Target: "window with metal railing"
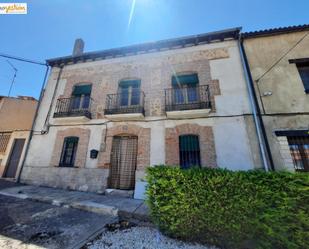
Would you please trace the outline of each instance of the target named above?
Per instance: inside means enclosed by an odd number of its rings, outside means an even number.
[[[4,132],[0,133],[0,153],[5,153],[6,149],[10,139],[11,133],[5,132],[6,133],[2,133]]]
[[[287,138],[288,140],[290,151],[293,161],[294,167],[296,171],[300,171],[309,172],[309,136],[288,136]]]
[[[179,137],[179,146],[180,166],[181,168],[186,169],[191,167],[196,166],[200,167],[201,165],[200,153],[199,138],[197,135],[182,135],[180,136]]]

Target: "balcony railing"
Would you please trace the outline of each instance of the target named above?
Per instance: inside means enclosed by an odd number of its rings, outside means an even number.
[[[61,98],[57,100],[56,106],[54,114],[54,118],[63,117],[71,117],[84,116],[90,119],[91,117],[91,105],[92,99],[88,96],[80,96],[82,97]]]
[[[107,97],[106,102],[105,115],[121,114],[125,114],[140,113],[144,115],[144,100],[145,96],[143,91],[137,90],[133,90],[132,92],[128,92],[115,94],[108,94]]]
[[[180,87],[168,89],[165,89],[165,110],[166,112],[186,110],[199,109],[211,109],[211,105],[209,87],[208,85],[200,85],[202,86],[184,87]]]

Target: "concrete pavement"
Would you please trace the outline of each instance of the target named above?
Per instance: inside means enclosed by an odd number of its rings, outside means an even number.
[[[118,220],[115,216],[105,215],[88,212],[76,209],[61,207],[45,203],[41,203],[28,200],[19,199],[7,196],[0,195],[0,248],[11,249],[23,249],[46,248],[55,249],[61,248],[65,249],[70,248],[79,248],[85,244],[88,240],[93,238],[103,231],[106,224],[112,223]]]
[[[117,217],[117,216],[121,219],[125,219],[133,221],[145,222],[149,222],[149,211],[143,200],[138,200],[129,198],[114,196],[108,196],[92,193],[73,191],[43,187],[25,185],[11,186],[9,187],[0,189],[0,195],[10,196],[15,198],[31,200],[52,204],[58,206],[70,207],[100,214],[111,215]]]

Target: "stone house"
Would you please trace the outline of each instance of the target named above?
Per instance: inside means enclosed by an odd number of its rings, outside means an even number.
[[[31,97],[24,96],[12,97],[0,96],[0,177],[12,179],[18,178],[22,162],[24,158],[27,143],[28,143],[34,117],[37,106],[37,100]]]
[[[261,116],[263,121],[272,157],[273,165],[275,170],[304,171],[309,171],[309,62],[309,25],[303,25],[301,26],[296,26],[252,32],[243,34],[243,45],[246,53],[248,65],[250,69],[252,81],[256,94]]]
[[[83,40],[77,40],[72,55],[48,60],[51,70],[35,123],[34,132],[22,173],[21,181],[26,183],[94,192],[103,192],[107,189],[134,190],[134,198],[143,198],[145,169],[149,166],[162,164],[175,165],[185,168],[194,166],[205,167],[220,167],[236,170],[246,170],[263,167],[260,155],[255,126],[249,101],[243,67],[240,56],[238,39],[240,28],[221,31],[94,52],[83,52]]]

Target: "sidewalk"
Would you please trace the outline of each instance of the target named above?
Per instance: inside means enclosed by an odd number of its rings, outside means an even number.
[[[108,196],[92,193],[66,190],[44,187],[25,185],[16,185],[14,186],[10,183],[7,188],[3,188],[0,190],[0,194],[17,198],[24,199],[52,204],[57,206],[61,206],[74,208],[96,213],[117,216],[121,219],[133,220],[141,222],[149,222],[149,214],[148,209],[143,200],[138,200],[129,198],[113,196]]]

